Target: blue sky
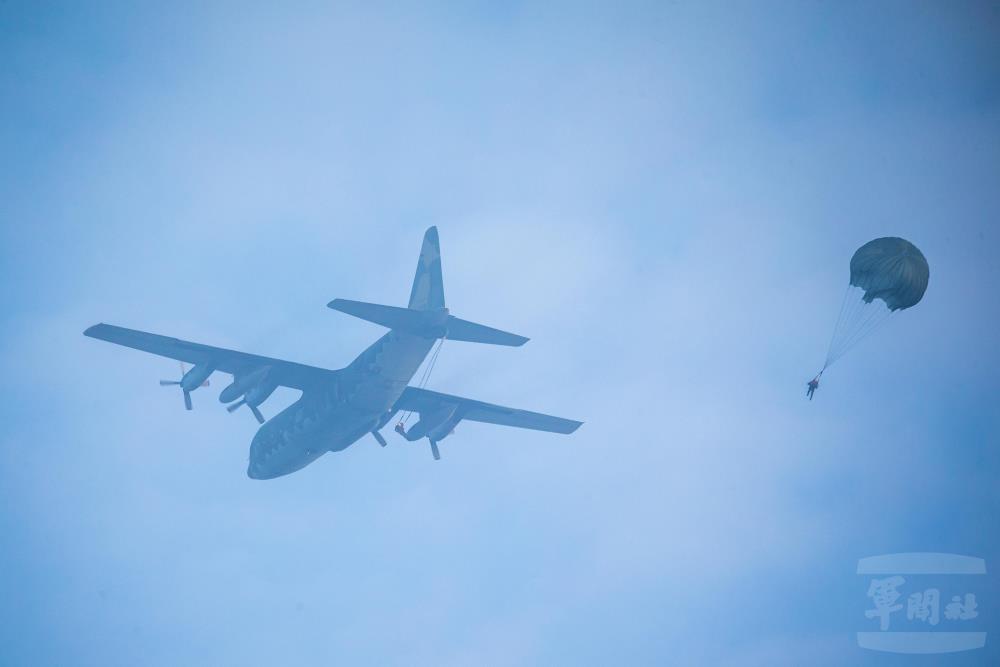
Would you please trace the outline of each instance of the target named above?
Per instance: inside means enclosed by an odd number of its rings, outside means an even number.
[[[1000,11],[988,3],[561,3],[407,7],[307,4],[269,8],[245,3],[46,5],[0,2],[0,269],[5,417],[2,441],[0,654],[8,664],[723,664],[988,664],[1000,655],[995,645],[943,661],[861,652],[853,634],[866,628],[867,580],[854,574],[858,558],[908,550],[977,555],[1000,567],[997,410],[1000,155]],[[333,297],[405,304],[423,229],[440,229],[446,296],[453,313],[533,337],[523,349],[446,343],[430,388],[582,419],[585,427],[569,438],[464,423],[442,446],[443,461],[393,436],[384,451],[368,438],[287,478],[261,483],[244,476],[254,420],[219,406],[216,387],[194,393],[194,412],[155,381],[178,372],[173,362],[85,339],[83,328],[102,321],[333,368],[345,365],[381,331],[323,307]],[[905,236],[924,250],[932,271],[927,295],[827,372],[814,402],[804,400],[804,384],[822,361],[856,246],[884,234]],[[981,629],[1000,631],[1000,586],[990,576],[980,587]],[[295,396],[286,392],[263,406],[269,416]]]

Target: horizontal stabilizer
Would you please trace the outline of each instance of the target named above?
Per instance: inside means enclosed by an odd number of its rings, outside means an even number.
[[[404,308],[343,299],[336,299],[327,304],[330,308],[391,329],[396,329],[415,333],[424,328],[426,322],[425,311],[420,311]]]
[[[450,315],[447,322],[447,336],[449,340],[456,340],[508,346],[520,346],[527,342],[529,338],[454,317]]]
[[[430,338],[440,338],[445,337],[452,340],[511,346],[520,346],[529,340],[528,338],[458,318],[447,314],[447,309],[425,310],[418,310],[343,299],[336,299],[327,304],[330,308],[388,328]]]

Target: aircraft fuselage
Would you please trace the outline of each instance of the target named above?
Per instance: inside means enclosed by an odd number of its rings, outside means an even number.
[[[328,451],[339,451],[345,449],[366,434],[384,425],[392,416],[392,408],[436,341],[431,339],[395,330],[391,330],[368,348],[336,376],[336,382],[327,387],[303,393],[301,398],[260,427],[251,444],[248,476],[255,479],[269,479],[289,474],[306,466]]]

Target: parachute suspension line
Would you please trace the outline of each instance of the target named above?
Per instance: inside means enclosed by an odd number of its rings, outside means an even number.
[[[855,347],[888,320],[892,313],[888,308],[880,304],[874,303],[867,305],[859,310],[844,327],[843,331],[839,332],[835,343],[831,348],[828,358],[827,366],[832,364]]]
[[[837,338],[837,334],[841,327],[848,304],[848,298],[851,287],[849,284],[844,293],[839,313],[829,342],[827,356],[819,375],[831,364],[831,355],[834,343]]]
[[[852,303],[848,309],[848,313],[841,325],[835,332],[827,357],[826,366],[829,366],[839,359],[844,353],[846,344],[850,342],[862,327],[862,322],[866,316],[872,314],[865,311],[858,303]]]
[[[872,333],[879,328],[892,317],[893,311],[888,310],[888,308],[880,308],[868,317],[851,336],[840,345],[837,353],[831,363],[843,356],[855,347]]]
[[[867,307],[875,309],[868,313],[864,313],[859,318],[858,325],[846,338],[842,344],[838,356],[842,356],[856,345],[879,326],[884,321],[886,314],[891,314],[891,311],[876,304]]]
[[[425,368],[416,387],[423,390],[428,382],[437,360],[446,337],[442,337],[439,341],[432,354],[428,363]],[[408,410],[400,420],[399,424],[406,426],[406,424],[414,412]]]
[[[850,335],[855,329],[859,319],[865,311],[866,303],[855,293],[856,287],[849,284],[845,290],[840,313],[831,336],[825,361],[822,370],[824,370],[840,356],[838,350],[844,339]]]
[[[424,375],[419,386],[420,388],[424,388],[428,382],[432,373],[441,350],[442,349],[445,338],[442,338],[438,343],[432,356],[429,364],[425,371]]]
[[[851,292],[860,289],[848,285],[830,342],[826,358],[820,373],[833,364],[884,323],[892,313],[886,305],[876,301],[866,303],[861,295],[854,296]]]
[[[862,306],[854,304],[844,321],[843,326],[839,329],[827,355],[827,365],[834,363],[844,355],[848,345],[852,344],[858,333],[865,328],[866,318],[870,318],[876,311],[867,312]]]

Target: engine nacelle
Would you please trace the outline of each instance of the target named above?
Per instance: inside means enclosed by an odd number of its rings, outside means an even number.
[[[456,426],[461,420],[460,416],[455,415],[450,418],[433,429],[428,430],[427,437],[434,442],[439,442],[453,433]]]
[[[263,378],[261,381],[251,387],[244,395],[244,400],[248,406],[256,407],[265,401],[278,387],[277,383]]]
[[[234,378],[234,381],[221,392],[218,400],[223,403],[228,403],[233,401],[245,394],[254,386],[260,384],[266,377],[271,367],[263,367],[251,372]]]
[[[456,414],[457,406],[450,406],[434,412],[426,413],[420,413],[420,420],[405,433],[406,440],[412,441],[427,437],[434,441],[439,441],[451,433],[455,426],[461,420],[461,415]]]
[[[231,413],[243,405],[247,406],[259,423],[264,424],[265,418],[258,409],[259,405],[265,401],[278,387],[278,382],[269,378],[271,367],[264,367],[238,378],[220,394],[220,401],[224,402],[231,401],[242,395],[241,399],[227,406],[227,410]]]
[[[203,384],[215,370],[214,365],[210,363],[204,364],[197,364],[184,374],[180,382],[181,389],[185,392],[190,392],[203,385]]]

